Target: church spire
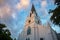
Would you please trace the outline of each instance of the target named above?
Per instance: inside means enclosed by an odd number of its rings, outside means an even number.
[[[34,5],[32,3],[32,7],[31,10],[33,14],[33,11],[36,11]]]
[[[32,4],[31,12],[33,12],[31,13],[35,12],[36,17],[37,15],[34,5]]]
[[[34,5],[32,3],[32,7],[30,13],[27,18],[26,23],[26,25],[31,25],[29,24],[33,23],[41,24],[41,22],[38,15],[37,15]]]

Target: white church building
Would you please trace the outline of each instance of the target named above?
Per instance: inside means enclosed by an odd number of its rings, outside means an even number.
[[[46,26],[44,26],[42,25],[38,15],[37,15],[36,11],[34,7],[34,5],[32,5],[32,7],[31,11],[26,20],[25,25],[23,30],[20,34],[18,38],[18,40],[57,40],[56,34],[54,30],[51,28],[49,24]]]

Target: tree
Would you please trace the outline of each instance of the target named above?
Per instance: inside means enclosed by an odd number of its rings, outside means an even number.
[[[11,34],[8,29],[4,29],[6,30],[2,29],[6,27],[6,25],[4,24],[0,24],[0,40],[12,40],[12,38],[10,36]]]
[[[59,25],[60,27],[60,0],[55,0],[54,4],[58,6],[53,10],[49,10],[51,11],[48,13],[52,13],[52,15],[50,19],[55,25]]]

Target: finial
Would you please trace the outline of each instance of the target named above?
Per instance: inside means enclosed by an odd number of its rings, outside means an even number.
[[[35,8],[33,4],[32,5],[32,9],[31,10],[32,12],[35,11]]]

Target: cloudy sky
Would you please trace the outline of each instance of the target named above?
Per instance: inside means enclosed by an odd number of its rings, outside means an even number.
[[[33,3],[35,7],[36,11],[39,16],[41,21],[42,21],[42,24],[48,23],[46,22],[50,20],[50,16],[52,15],[48,14],[49,10],[50,9],[54,9],[56,6],[52,3],[55,1],[51,0],[0,0],[0,23],[2,23],[6,24],[7,27],[10,31],[11,32],[11,36],[14,38],[18,38],[19,32],[20,34],[23,29],[24,25],[24,24],[28,15],[30,12],[32,4]],[[54,25],[52,25],[52,28],[57,31],[58,34],[60,32],[60,28],[58,27],[54,27]]]

